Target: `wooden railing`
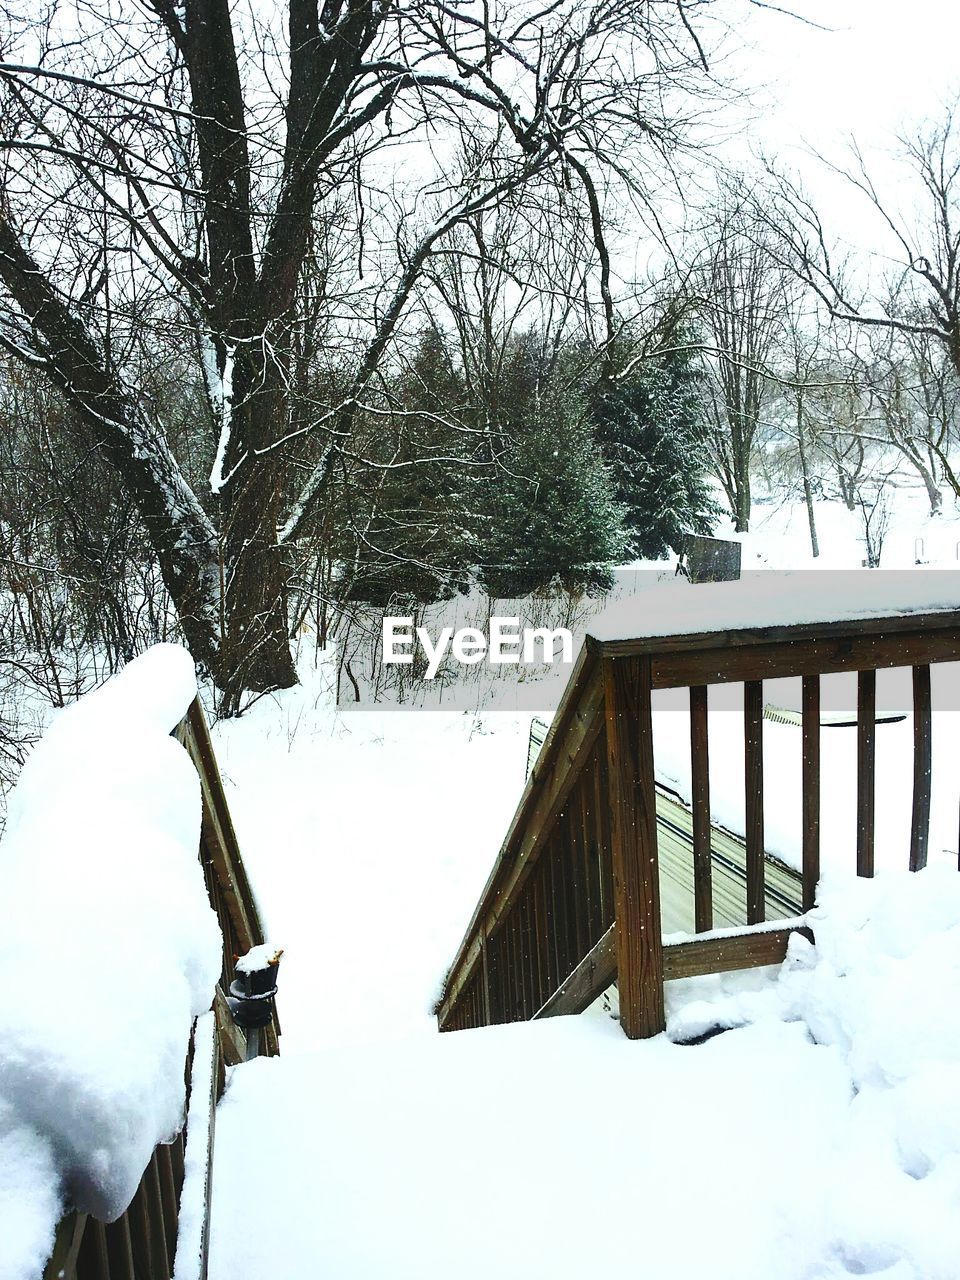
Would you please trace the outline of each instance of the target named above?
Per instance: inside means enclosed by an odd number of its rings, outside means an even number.
[[[790,934],[803,920],[765,921],[765,878],[763,746],[763,680],[802,678],[802,908],[812,908],[820,872],[820,676],[837,672],[858,672],[857,872],[874,874],[874,828],[876,671],[896,667],[913,667],[914,785],[909,867],[917,870],[926,864],[930,816],[931,742],[930,664],[960,660],[960,610],[845,622],[608,641],[588,637],[475,912],[449,971],[436,1013],[441,1031],[582,1011],[616,979],[622,1028],[631,1038],[655,1035],[665,1028],[663,984],[675,978],[775,963],[784,958]],[[661,926],[652,699],[656,690],[689,689],[693,840],[692,869],[695,928],[704,937],[664,944]],[[744,684],[746,929],[713,931],[707,686],[732,682]]]
[[[202,708],[196,699],[174,734],[188,752],[199,774],[202,793],[202,821],[199,854],[211,904],[217,914],[224,940],[223,966],[214,1001],[216,1056],[212,1085],[203,1106],[210,1123],[207,1162],[212,1156],[213,1111],[223,1088],[225,1067],[241,1063],[246,1055],[245,1037],[234,1023],[226,999],[235,959],[265,941],[256,903],[245,871]],[[171,1143],[156,1147],[129,1208],[118,1220],[107,1225],[83,1214],[69,1213],[60,1224],[45,1276],[65,1280],[167,1280],[172,1275],[177,1243],[180,1198],[184,1176],[184,1152],[191,1138],[186,1126]],[[274,1018],[259,1038],[259,1054],[271,1056],[278,1052],[279,1026],[274,1008]],[[185,1066],[188,1091],[196,1086],[193,1044]],[[196,1280],[206,1277],[206,1225]],[[205,1193],[208,1219],[210,1179],[208,1167]]]

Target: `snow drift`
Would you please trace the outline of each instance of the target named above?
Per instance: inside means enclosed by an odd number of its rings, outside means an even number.
[[[184,1063],[193,1019],[209,1007],[221,964],[222,943],[215,914],[209,906],[197,853],[201,812],[199,779],[188,755],[170,735],[196,694],[193,664],[185,649],[161,644],[137,659],[100,689],[59,713],[21,772],[0,851],[0,973],[4,988],[0,1013],[0,1279],[36,1274],[43,1265],[64,1195],[76,1207],[107,1221],[119,1217],[131,1199],[155,1144],[172,1137],[183,1123]]]
[[[960,1231],[960,1005],[960,877],[954,869],[882,873],[873,881],[832,875],[812,916],[816,946],[797,936],[781,968],[671,982],[668,1035],[631,1043],[597,1007],[587,1015],[259,1059],[234,1070],[218,1115],[210,1280],[292,1280],[315,1271],[345,1280],[486,1280],[569,1280],[613,1276],[684,1280],[829,1280],[870,1274],[889,1280],[957,1280]],[[696,1046],[670,1040],[720,1026],[732,1028]]]

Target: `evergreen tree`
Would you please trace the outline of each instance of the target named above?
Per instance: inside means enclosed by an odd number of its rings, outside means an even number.
[[[352,597],[383,608],[393,603],[425,604],[451,597],[457,591],[466,589],[474,552],[465,531],[463,514],[472,482],[468,468],[450,460],[463,454],[463,439],[454,426],[464,415],[464,387],[443,335],[430,327],[420,332],[409,364],[385,387],[391,412],[373,418],[364,454],[373,464],[359,467],[348,490],[344,525],[354,545],[348,559],[353,572]]]
[[[579,400],[574,396],[561,403],[557,397],[530,410],[505,438],[496,473],[482,482],[485,500],[478,504],[483,514],[483,529],[477,537],[482,549],[479,578],[492,598],[518,598],[555,583],[568,589],[605,590],[612,584],[611,566],[622,558],[625,546],[620,508],[614,499],[612,483]]]
[[[709,535],[719,510],[710,493],[707,475],[706,422],[692,355],[683,345],[683,336],[673,333],[663,354],[649,360],[638,360],[626,376],[606,376],[593,387],[589,402],[597,440],[612,474],[617,499],[624,507],[630,555],[653,559],[660,558],[670,549],[680,553],[684,531]]]

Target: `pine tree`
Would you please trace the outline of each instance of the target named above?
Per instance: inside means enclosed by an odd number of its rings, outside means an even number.
[[[477,537],[481,547],[480,580],[492,598],[516,598],[555,584],[571,590],[606,590],[612,584],[611,567],[623,557],[625,545],[621,511],[614,498],[612,482],[578,398],[572,395],[561,402],[558,396],[531,408],[505,439],[496,474],[485,482],[486,500],[481,503],[486,529]]]
[[[418,334],[410,363],[387,385],[388,403],[395,412],[374,418],[365,454],[375,465],[359,469],[353,480],[345,524],[354,543],[348,557],[355,575],[350,595],[378,607],[401,603],[415,605],[443,600],[466,588],[473,551],[464,529],[463,511],[470,485],[470,469],[448,460],[463,453],[463,442],[454,425],[464,414],[464,386],[443,334],[430,327]]]
[[[630,555],[658,559],[670,549],[681,552],[683,533],[710,534],[719,509],[711,496],[707,477],[706,424],[693,357],[676,332],[666,343],[664,353],[649,360],[638,360],[626,376],[605,376],[591,389],[590,406],[598,443],[614,478],[616,498],[624,507]]]

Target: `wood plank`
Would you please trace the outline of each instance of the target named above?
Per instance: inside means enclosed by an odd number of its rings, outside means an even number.
[[[714,662],[720,669],[725,658],[733,659],[735,651],[751,649],[756,651],[777,647],[801,647],[808,641],[832,643],[838,641],[854,643],[863,638],[872,641],[893,637],[899,644],[899,637],[911,635],[927,635],[941,645],[960,647],[960,610],[953,609],[922,613],[893,613],[879,617],[757,627],[725,628],[709,631],[603,640],[587,634],[585,647],[597,657],[650,656],[714,651]],[[687,683],[714,683],[714,679]],[[871,662],[863,662],[862,668],[871,667]],[[745,677],[738,675],[733,678],[740,681]]]
[[[960,631],[911,632],[904,633],[872,633],[852,635],[834,639],[825,638],[725,649],[713,647],[702,651],[664,648],[651,656],[653,689],[671,688],[785,678],[838,672],[911,666],[934,662],[960,660]],[[601,648],[615,651],[621,646],[605,644]]]
[[[481,922],[489,935],[511,907],[530,865],[554,830],[556,819],[589,756],[603,726],[602,710],[603,694],[599,666],[581,650],[581,657],[522,795],[511,825],[448,973],[443,997],[437,1010],[441,1022],[468,981],[479,958],[479,929]]]
[[[597,886],[595,874],[595,846],[592,831],[589,796],[592,792],[592,769],[588,763],[585,767],[572,794],[576,805],[576,820],[579,825],[579,840],[582,856],[582,875],[584,890],[584,905],[585,935],[587,948],[592,947],[600,935]]]
[[[813,942],[812,929],[800,923],[784,924],[777,922],[759,929],[736,931],[716,931],[718,936],[663,943],[664,980],[669,981],[690,977],[783,963],[790,936],[796,932]],[[616,926],[611,926],[595,946],[536,1013],[536,1018],[582,1013],[617,977]]]
[[[166,1235],[167,1251],[170,1259],[174,1259],[178,1232],[179,1204],[179,1196],[176,1184],[172,1157],[171,1144],[162,1144],[157,1147],[155,1152]]]
[[[765,849],[764,826],[762,729],[763,725],[763,690],[761,681],[749,681],[744,687],[745,787],[745,805],[746,827],[745,833],[747,886],[746,917],[749,925],[763,922],[765,914]]]
[[[172,1274],[172,1258],[167,1249],[168,1223],[166,1222],[158,1167],[158,1153],[155,1149],[144,1173],[141,1186],[145,1193],[145,1206],[149,1219],[149,1233],[152,1269],[150,1274],[166,1278]]]
[[[929,665],[913,667],[914,760],[911,841],[909,868],[914,872],[927,866],[930,820],[932,759],[931,675]]]
[[[611,925],[596,944],[534,1015],[538,1018],[581,1013],[616,979],[617,971],[615,926]]]
[[[708,691],[706,686],[695,686],[689,690],[690,718],[693,838],[693,860],[695,927],[698,932],[709,930],[713,922],[712,864],[710,806],[708,716]]]
[[[126,1216],[129,1224],[135,1275],[153,1276],[155,1264],[151,1225],[145,1184],[143,1178],[127,1210]]]
[[[119,1280],[119,1277],[112,1277],[105,1224],[95,1219],[90,1219],[85,1233],[84,1246],[91,1245],[96,1269],[96,1280]]]
[[[44,1271],[44,1280],[74,1280],[77,1261],[88,1219],[86,1214],[70,1212],[60,1219],[56,1230],[53,1249]]]
[[[492,1007],[489,959],[487,940],[485,935],[481,935],[481,985],[483,1001],[483,1025],[488,1026],[492,1024]]]
[[[871,878],[874,873],[875,817],[875,801],[876,671],[864,669],[858,676],[857,749],[857,875]]]
[[[776,927],[739,931],[717,931],[720,936],[699,938],[665,943],[663,948],[664,978],[668,980],[732,971],[781,963],[785,956],[790,935],[797,931],[813,942],[813,935],[809,927],[799,924],[782,926],[778,921]]]
[[[821,738],[820,715],[820,676],[810,676],[803,679],[802,692],[802,857],[803,879],[803,910],[810,910],[815,904],[816,891],[820,876],[820,754]]]
[[[240,940],[246,950],[265,941],[253,893],[247,878],[229,811],[207,724],[199,700],[195,699],[189,708],[183,731],[176,734],[191,756],[200,777],[203,802],[202,839],[206,840],[227,908]]]
[[[223,990],[218,983],[215,989],[213,1005],[218,1035],[226,1065],[233,1066],[244,1063],[246,1055],[246,1041],[245,1034],[235,1023]]]
[[[133,1247],[128,1210],[118,1220],[107,1227],[107,1244],[110,1261],[110,1280],[136,1280],[133,1256]]]
[[[609,767],[611,827],[621,1027],[630,1039],[656,1035],[664,1029],[663,969],[656,818],[656,798],[651,700],[651,671],[649,658],[603,659],[604,700]]]

